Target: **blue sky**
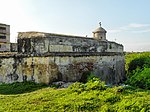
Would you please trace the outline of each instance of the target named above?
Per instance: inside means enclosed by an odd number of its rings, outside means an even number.
[[[107,39],[111,41],[115,41],[124,45],[126,51],[150,51],[150,12],[149,14],[150,8],[150,0],[0,0],[0,23],[11,24],[11,41],[14,42],[17,36],[17,32],[26,31],[38,31],[64,34],[75,35],[92,37],[92,31],[99,27],[99,21],[103,22],[102,23],[102,27],[106,29],[108,33],[107,34]]]

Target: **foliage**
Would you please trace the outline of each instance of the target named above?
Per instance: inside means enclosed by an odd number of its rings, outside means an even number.
[[[44,84],[38,84],[34,82],[29,82],[31,81],[27,82],[16,82],[8,84],[2,83],[4,84],[0,84],[0,94],[18,94],[23,93],[30,92],[43,88],[48,86]]]
[[[93,77],[97,77],[90,71],[87,71],[83,73],[80,80],[78,81],[84,83],[85,83],[92,79]]]
[[[138,112],[148,112],[150,109],[150,99],[149,101],[150,95],[150,91],[148,90],[140,90],[134,89],[136,90],[129,89],[119,86],[120,87],[107,88],[103,90],[101,90],[98,88],[95,89],[95,86],[90,88],[86,89],[86,87],[91,86],[87,84],[91,82],[88,82],[85,84],[81,83],[76,83],[72,85],[67,89],[56,89],[48,87],[44,88],[28,93],[18,94],[8,95],[4,95],[0,94],[0,111],[4,112],[5,111],[9,112],[14,111],[12,112],[19,111],[26,111],[49,112],[65,112],[63,111],[70,112],[98,112],[96,111],[103,112],[109,112],[107,111],[114,112],[118,111],[121,112],[125,111]],[[34,87],[32,83],[31,83],[27,85],[30,86],[32,85],[33,89]],[[3,84],[1,86],[0,84],[0,88],[4,86],[5,85],[7,86],[7,84]],[[77,91],[79,90],[74,87],[81,88],[80,92]],[[17,83],[18,87],[20,85],[18,84],[22,85],[22,83]],[[98,80],[93,79],[93,83],[94,82]],[[71,91],[74,90],[76,91]]]
[[[92,90],[105,90],[106,89],[105,84],[105,82],[101,81],[99,78],[95,77],[91,78],[86,84],[86,89],[87,91]]]
[[[138,87],[145,89],[150,89],[150,68],[143,67],[145,68],[142,70],[139,68],[138,68],[134,71],[134,75],[130,77],[127,81],[127,83],[133,86]]]
[[[72,91],[80,93],[84,91],[97,90],[105,90],[106,89],[105,84],[104,82],[100,81],[100,79],[92,75],[92,77],[91,75],[88,79],[88,82],[85,84],[78,82],[75,83],[70,86],[69,87],[68,89]]]
[[[137,67],[141,69],[145,67],[143,66],[150,67],[150,57],[138,57],[140,58],[136,58],[129,63],[129,67],[128,71],[130,72],[136,69]]]
[[[126,84],[133,85],[131,86],[139,87],[145,89],[150,89],[150,52],[143,52],[145,53],[140,53],[126,54],[126,68],[128,79],[126,82]]]
[[[72,90],[71,91],[80,93],[84,91],[85,89],[85,84],[78,82],[76,82],[74,83],[68,87],[68,90]]]
[[[128,72],[132,72],[134,70],[138,67],[143,68],[145,66],[150,67],[150,52],[145,52],[141,53],[126,53],[125,57],[126,63],[125,67],[126,69],[127,74]]]

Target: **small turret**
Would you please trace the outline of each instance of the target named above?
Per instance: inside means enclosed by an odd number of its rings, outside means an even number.
[[[101,26],[101,22],[99,23],[100,25],[100,27],[96,29],[93,33],[93,38],[98,40],[105,41],[106,41],[106,35],[107,31],[103,28]]]

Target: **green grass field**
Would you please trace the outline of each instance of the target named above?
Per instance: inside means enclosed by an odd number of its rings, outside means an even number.
[[[88,91],[84,91],[80,93],[76,92],[72,92],[66,89],[58,89],[56,90],[48,87],[43,89],[37,90],[33,92],[23,94],[9,95],[0,95],[0,111],[27,111],[25,112],[32,111],[60,111],[117,111],[115,110],[122,111],[129,110],[135,112],[135,111],[139,112],[140,111],[144,112],[149,110],[150,112],[150,91],[146,91],[126,90],[124,92],[120,93],[116,93],[114,88],[112,89],[108,89],[101,91],[96,90]]]
[[[38,85],[33,83],[27,84],[27,86],[24,85],[26,89],[22,88],[23,83],[20,83],[20,87],[18,83],[17,82],[18,87],[16,87],[16,90],[11,92],[7,90],[6,91],[1,89],[0,90],[0,112],[53,112],[77,112],[81,111],[86,112],[98,112],[96,111],[105,112],[115,112],[117,111],[122,112],[126,111],[137,112],[150,112],[150,90],[136,89],[132,87],[124,88],[119,86],[119,87],[108,88],[99,86],[101,84],[97,82],[99,81],[96,81],[92,82],[88,82],[85,84],[80,83],[76,83],[72,86],[66,89],[56,89],[48,87],[43,86],[42,84],[40,87],[38,83]],[[6,85],[5,86],[5,87],[14,88],[15,83],[11,85],[4,84]],[[0,88],[4,86],[4,85],[0,85]],[[17,91],[19,92],[14,92]]]

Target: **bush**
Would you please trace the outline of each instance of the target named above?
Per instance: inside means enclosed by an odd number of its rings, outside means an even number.
[[[72,84],[68,87],[68,90],[71,90],[72,92],[76,92],[80,93],[84,91],[85,89],[85,85],[84,84],[79,82],[76,82]]]
[[[134,70],[136,70],[136,68],[140,68],[141,69],[145,67],[146,65],[146,67],[150,67],[150,58],[148,57],[141,57],[137,58],[133,60],[129,63],[129,67],[128,71],[131,72]]]
[[[8,84],[3,83],[3,84],[0,85],[0,94],[19,94],[29,92],[30,92],[43,88],[48,86],[44,84],[38,84],[34,82],[28,81],[26,82],[16,82]]]
[[[88,71],[87,71],[83,73],[80,80],[78,81],[84,83],[85,83],[92,79],[92,78],[97,77],[92,73],[94,72]]]
[[[100,80],[99,78],[95,77],[94,77],[90,79],[89,80],[88,82],[84,84],[79,82],[76,82],[69,86],[68,90],[72,90],[71,91],[80,93],[84,91],[97,90],[105,90],[106,88],[105,83],[101,81]]]
[[[130,79],[127,80],[127,83],[133,86],[138,87],[145,89],[150,89],[150,68],[146,68],[146,67],[142,70],[138,68],[134,71],[134,75],[131,76]]]
[[[98,78],[94,77],[90,79],[86,84],[86,90],[105,90],[106,89],[105,84],[106,83],[102,81]]]
[[[125,65],[127,76],[132,75],[130,74],[134,69],[135,71],[137,67],[141,68],[141,69],[145,67],[150,67],[150,52],[145,52],[141,53],[126,53],[125,57],[126,63]]]
[[[126,84],[128,84],[132,86],[141,88],[146,89],[150,89],[150,52],[146,52],[142,53],[138,53],[128,54],[126,56],[126,71],[128,79],[127,78]]]

